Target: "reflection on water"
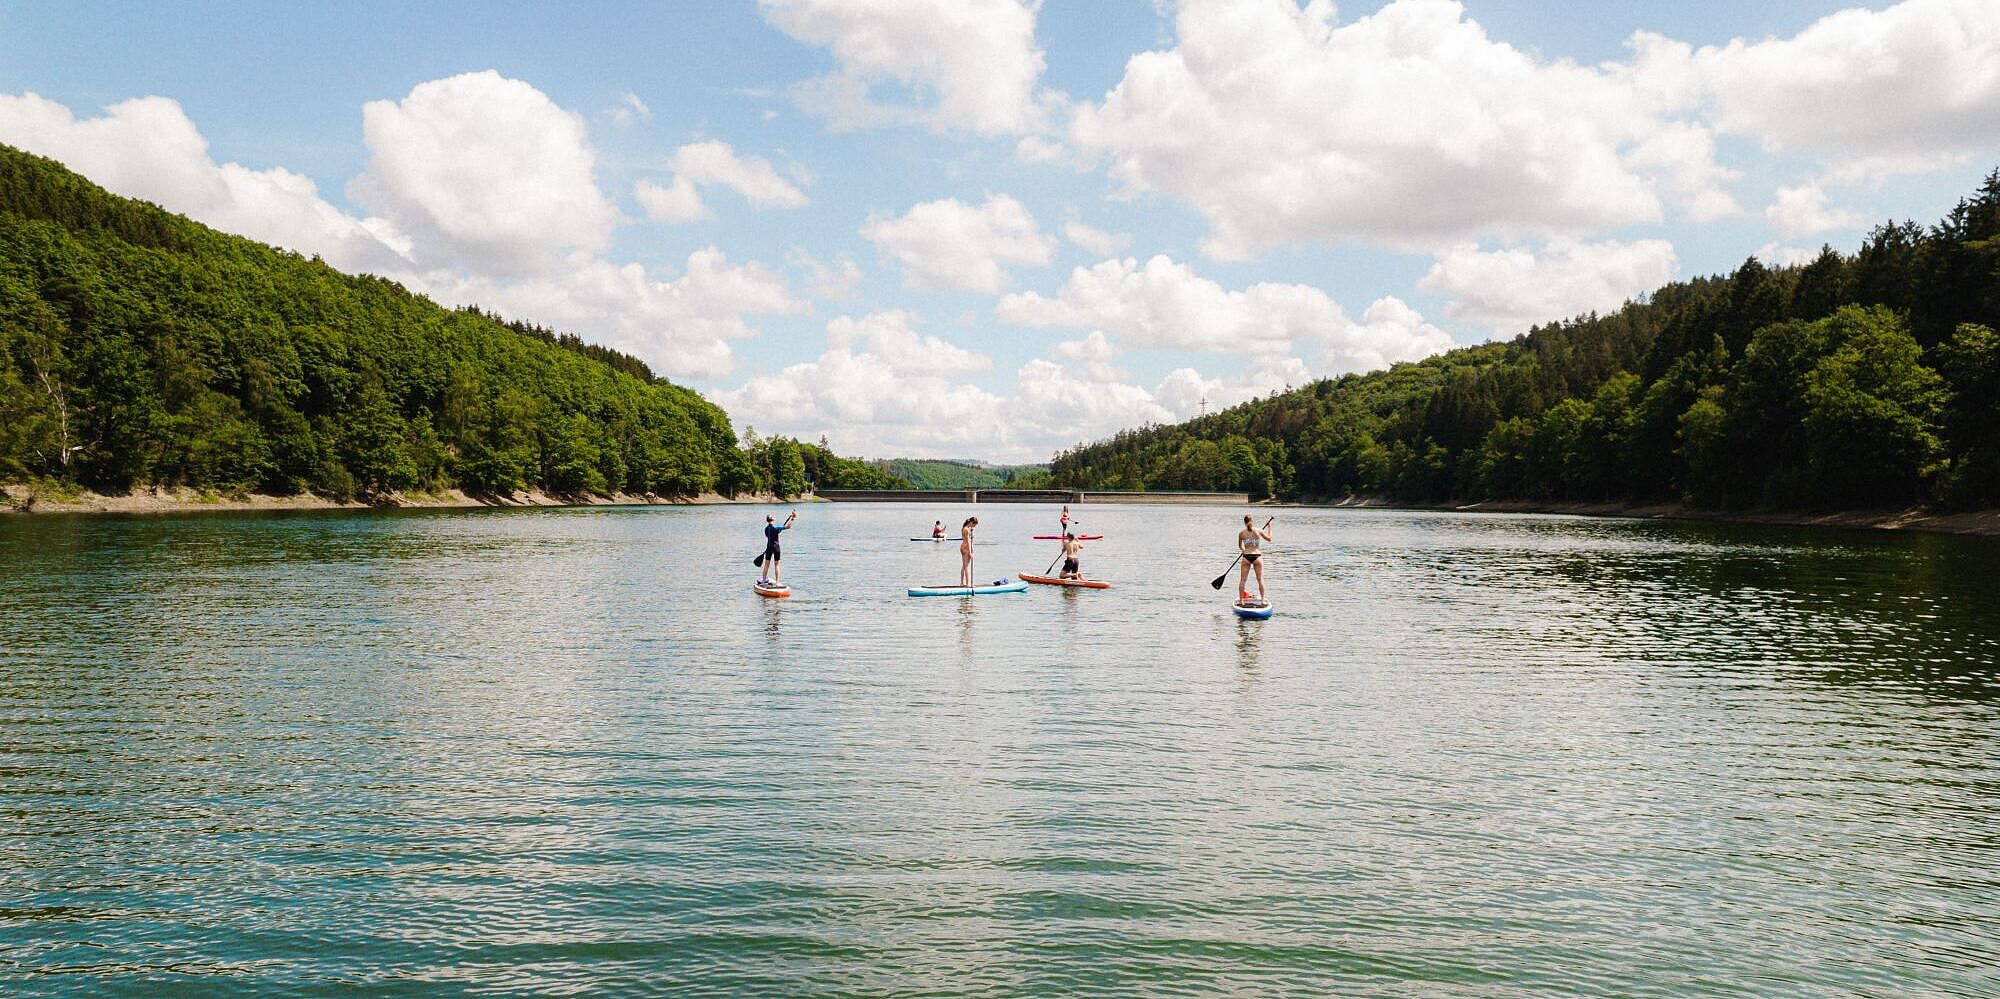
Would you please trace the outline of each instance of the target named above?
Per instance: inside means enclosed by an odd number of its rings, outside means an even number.
[[[1253,670],[1258,666],[1259,649],[1264,621],[1239,618],[1237,624],[1237,632],[1236,649],[1240,665],[1247,670]]]
[[[1283,509],[1267,572],[1279,615],[1245,622],[1208,586],[1241,522],[1236,509],[1093,508],[1090,570],[1115,588],[910,600],[903,587],[956,575],[956,548],[901,542],[959,507],[809,507],[787,542],[788,601],[750,593],[760,508],[0,519],[0,975],[12,994],[279,992],[955,992],[971,994],[1998,994],[2000,545],[1977,539],[1542,517]],[[1039,508],[983,511],[980,579],[1036,569],[1054,555]]]

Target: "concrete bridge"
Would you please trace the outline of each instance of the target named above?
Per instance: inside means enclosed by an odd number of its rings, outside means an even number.
[[[839,489],[818,490],[815,495],[819,498],[835,502],[996,503],[1082,504],[1183,504],[1244,505],[1250,502],[1248,493],[1239,492],[1119,491],[1039,490],[993,488],[885,490]]]

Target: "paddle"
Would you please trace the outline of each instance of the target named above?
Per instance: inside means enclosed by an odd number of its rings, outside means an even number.
[[[1211,581],[1211,588],[1220,590],[1229,573],[1242,558],[1243,553],[1239,550],[1236,557],[1225,570],[1225,572]],[[1267,530],[1276,517],[1267,518],[1264,528]]]
[[[1064,557],[1067,545],[1068,538],[1066,536],[1064,540],[1059,546],[1059,552],[1048,568],[1042,575],[1047,576]]]

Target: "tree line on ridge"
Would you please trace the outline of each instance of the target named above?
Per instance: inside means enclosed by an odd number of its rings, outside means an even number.
[[[344,274],[319,261],[208,228],[144,202],[114,196],[51,160],[0,145],[0,481],[38,481],[117,494],[150,486],[289,495],[308,491],[342,500],[453,488],[499,496],[533,489],[559,495],[801,493],[809,485],[885,488],[904,484],[870,464],[837,456],[825,445],[772,437],[741,448],[726,413],[696,393],[655,376],[640,359],[535,325],[508,322],[474,307],[450,310],[378,276]]]
[[[1509,341],[1463,348],[1385,370],[1324,380],[1181,424],[1146,426],[1058,453],[1051,470],[1058,486],[1087,489],[1241,489],[1260,497],[1318,500],[1364,495],[1425,503],[1480,500],[1674,502],[1715,509],[1841,509],[1923,504],[1959,509],[2000,507],[2000,198],[2000,170],[1934,226],[1890,222],[1875,228],[1852,256],[1826,248],[1803,265],[1771,267],[1752,257],[1729,275],[1672,283],[1613,312],[1542,325]]]

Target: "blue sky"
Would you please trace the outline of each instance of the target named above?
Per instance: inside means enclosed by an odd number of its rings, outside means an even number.
[[[845,453],[1039,459],[1060,446],[1298,383],[1519,332],[1529,323],[1615,305],[1668,279],[1729,270],[1751,253],[1779,262],[1827,242],[1848,249],[1885,216],[1933,220],[2000,160],[2000,4],[1954,0],[1893,3],[1593,4],[1587,17],[1550,4],[1489,0],[1307,4],[1278,0],[1092,2],[771,0],[729,4],[198,4],[0,3],[0,140],[56,157],[99,182],[217,226],[402,280],[446,303],[471,301],[623,348],[724,404],[739,427],[828,437]]]

